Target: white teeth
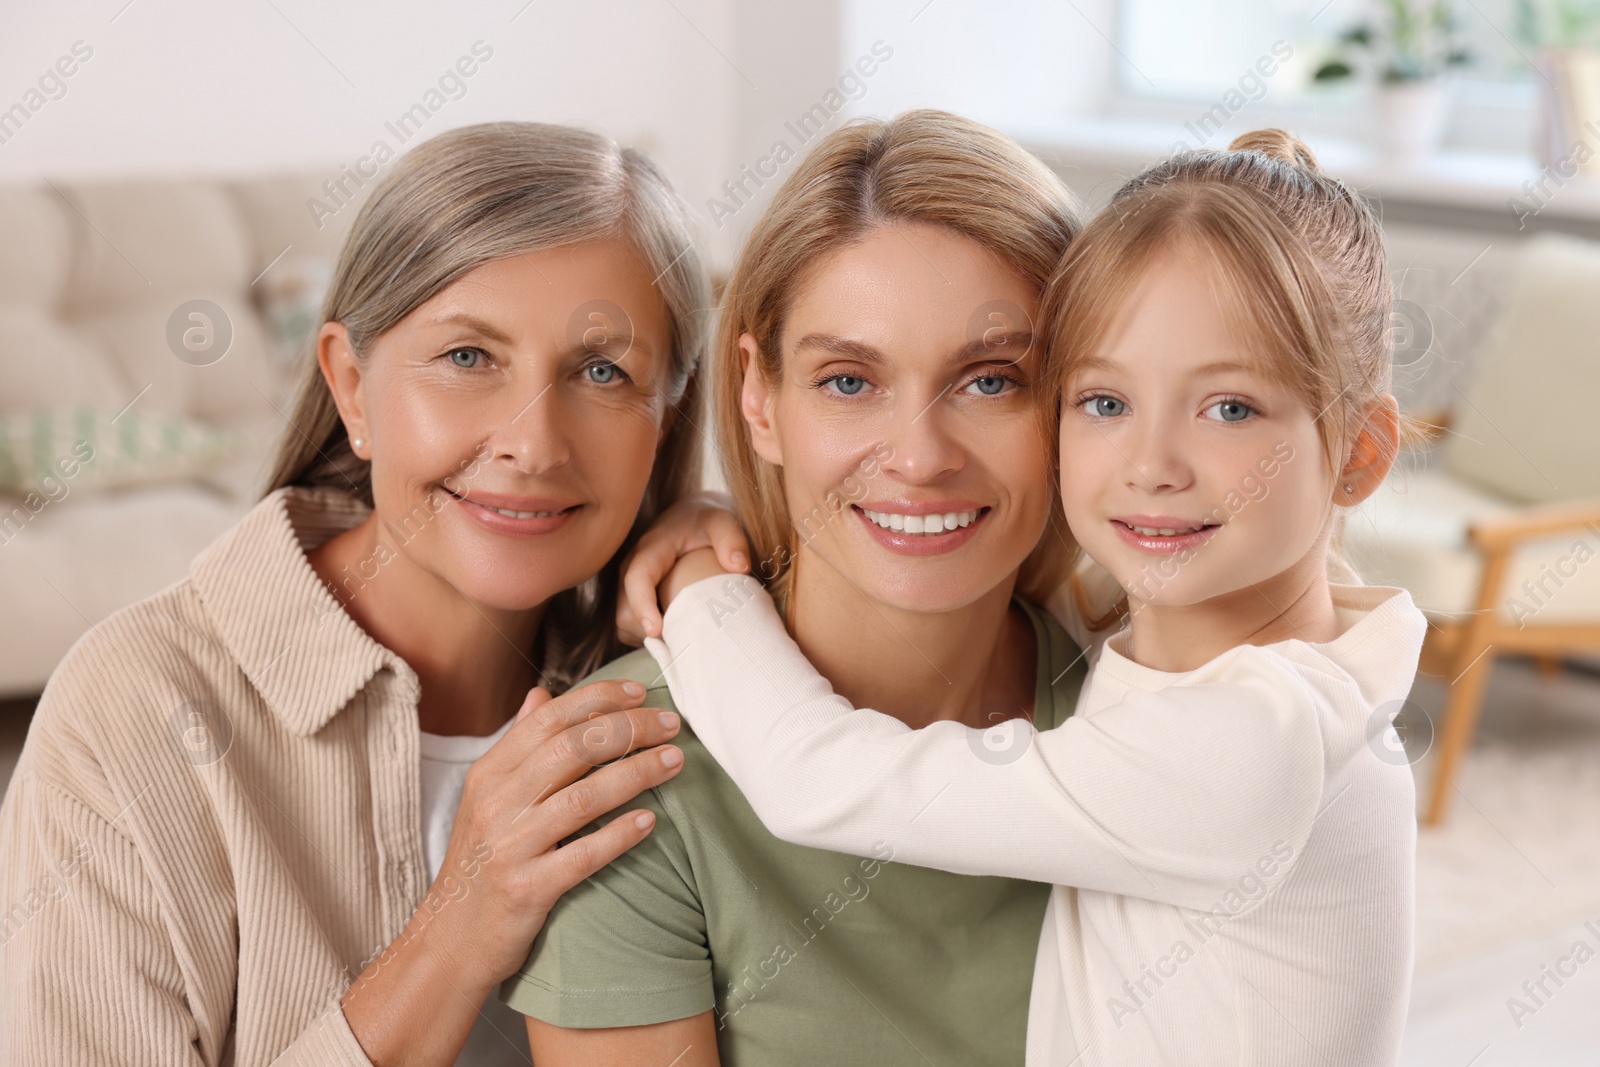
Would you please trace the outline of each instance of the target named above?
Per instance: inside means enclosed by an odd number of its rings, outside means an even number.
[[[1135,526],[1129,527],[1137,533],[1148,536],[1172,536],[1182,533],[1195,532],[1196,528],[1192,528],[1181,530],[1170,528],[1155,528]]]
[[[917,515],[878,512],[862,509],[863,513],[876,524],[885,529],[913,534],[936,534],[953,530],[970,525],[980,514],[977,510],[939,514]]]
[[[496,512],[507,517],[517,519],[550,518],[557,517],[563,513],[562,511],[518,511],[504,508],[494,507],[471,500],[466,496],[452,492],[451,495],[459,499]]]

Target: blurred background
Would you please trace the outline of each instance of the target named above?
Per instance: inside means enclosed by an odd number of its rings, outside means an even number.
[[[1292,130],[1382,212],[1397,283],[1395,392],[1430,433],[1347,531],[1347,552],[1369,578],[1406,585],[1431,617],[1424,678],[1373,751],[1415,768],[1420,802],[1417,969],[1405,1064],[1594,1064],[1600,1021],[1600,605],[1600,221],[1600,2],[1265,0],[808,0],[803,4],[725,0],[498,0],[470,5],[313,3],[309,0],[64,0],[50,5],[4,0],[0,55],[0,774],[10,773],[36,697],[62,653],[96,620],[185,576],[190,559],[254,503],[340,240],[364,194],[411,143],[456,126],[504,118],[583,124],[654,155],[696,211],[713,266],[723,273],[764,203],[819,134],[853,117],[931,105],[968,114],[1018,138],[1094,207],[1139,168],[1179,148],[1222,147],[1237,133],[1271,124]]]

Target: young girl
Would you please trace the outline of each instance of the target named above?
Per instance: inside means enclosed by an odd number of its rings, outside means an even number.
[[[753,578],[725,575],[696,582],[676,597],[651,648],[692,725],[774,835],[797,843],[863,855],[888,845],[899,862],[1057,883],[1044,925],[1030,1002],[1028,1064],[1380,1064],[1396,1060],[1412,970],[1414,806],[1410,767],[1383,756],[1389,723],[1412,683],[1426,623],[1404,590],[1332,583],[1341,513],[1379,487],[1397,450],[1401,419],[1388,389],[1389,278],[1375,215],[1289,135],[1267,130],[1239,138],[1228,151],[1181,154],[1133,178],[1076,241],[1048,293],[1049,366],[1061,384],[1060,486],[1066,520],[1081,546],[1126,592],[1127,626],[1103,643],[1075,717],[1045,733],[1013,718],[983,731],[944,721],[918,730],[838,698],[801,654]],[[660,540],[635,563],[630,589],[664,569]],[[668,584],[678,585],[715,565],[687,559]],[[1076,629],[1080,608],[1065,594],[1055,612]]]

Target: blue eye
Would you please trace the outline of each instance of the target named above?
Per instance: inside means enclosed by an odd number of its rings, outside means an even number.
[[[1087,414],[1100,417],[1115,417],[1125,413],[1127,406],[1122,400],[1104,395],[1091,397],[1081,401],[1079,405]]]
[[[1249,405],[1241,401],[1231,399],[1218,402],[1205,410],[1208,416],[1224,422],[1238,422],[1243,421],[1256,412]]]
[[[970,384],[976,387],[981,394],[991,396],[1000,395],[1011,382],[1006,377],[999,375],[990,375],[974,379]]]
[[[864,379],[848,375],[838,375],[826,380],[832,383],[839,393],[846,395],[857,395],[866,384]]]
[[[480,350],[468,348],[459,348],[446,353],[452,364],[462,369],[474,369],[483,355]]]
[[[586,368],[586,372],[590,381],[599,384],[609,384],[617,380],[621,372],[615,364],[603,360],[589,364]]]

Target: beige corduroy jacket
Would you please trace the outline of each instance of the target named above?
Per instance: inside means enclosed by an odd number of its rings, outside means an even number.
[[[368,1065],[339,1008],[342,991],[400,932],[428,888],[420,839],[418,680],[408,665],[361,630],[317,579],[304,553],[362,519],[365,506],[338,492],[289,489],[272,493],[194,562],[189,579],[96,625],[63,660],[43,694],[0,814],[4,1042],[11,1065]]]

